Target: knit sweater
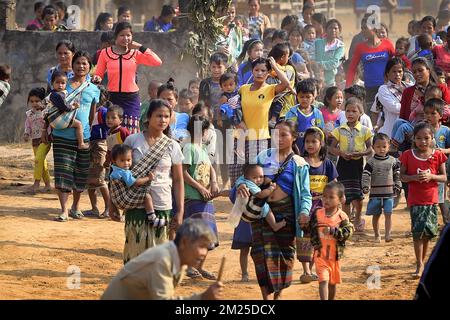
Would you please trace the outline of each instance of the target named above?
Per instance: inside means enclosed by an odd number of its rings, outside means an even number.
[[[363,190],[371,189],[369,198],[392,198],[397,190],[401,189],[400,172],[400,164],[398,159],[388,155],[384,157],[376,155],[368,160],[364,168],[362,179],[362,186]]]

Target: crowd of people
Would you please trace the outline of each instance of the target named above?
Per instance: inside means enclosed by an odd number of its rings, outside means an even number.
[[[411,230],[416,261],[415,279],[422,275],[430,240],[439,235],[438,212],[442,214],[443,222],[448,223],[446,162],[450,149],[449,109],[450,97],[450,1],[443,1],[437,19],[428,15],[404,27],[408,37],[400,37],[393,44],[386,24],[373,29],[368,23],[369,14],[361,19],[361,32],[353,38],[347,59],[341,23],[315,11],[314,1],[305,0],[301,14],[285,16],[279,29],[273,27],[268,17],[260,12],[260,0],[248,0],[248,16],[236,15],[236,4],[231,4],[225,14],[223,34],[209,60],[210,78],[190,80],[185,89],[178,90],[175,80],[153,79],[148,86],[148,99],[141,102],[136,78],[138,65],[157,67],[164,63],[154,51],[134,41],[129,8],[119,8],[117,23],[108,13],[99,15],[95,29],[103,32],[101,48],[92,60],[88,53],[76,50],[72,42],[65,40],[56,45],[57,65],[49,69],[46,88],[35,88],[29,92],[24,138],[31,141],[35,156],[34,183],[29,192],[37,193],[42,180],[47,191],[51,188],[46,156],[53,146],[55,186],[61,205],[61,213],[55,220],[62,222],[90,215],[125,222],[124,273],[133,272],[142,263],[150,263],[141,254],[150,248],[162,248],[147,255],[151,259],[164,255],[168,260],[175,259],[188,262],[187,277],[217,280],[217,276],[203,268],[207,253],[194,259],[183,255],[177,230],[185,223],[198,219],[210,229],[199,229],[193,238],[211,251],[219,245],[214,203],[215,198],[226,195],[234,205],[233,210],[241,218],[231,223],[235,227],[231,249],[239,250],[242,282],[249,281],[248,256],[253,260],[263,299],[280,299],[284,289],[291,285],[295,259],[302,263],[301,283],[319,281],[320,299],[335,299],[337,286],[341,281],[341,262],[346,242],[354,234],[366,231],[363,209],[363,199],[368,198],[366,214],[371,216],[375,243],[381,243],[380,216],[385,217],[384,242],[394,242],[392,216],[403,188],[411,218]],[[37,2],[34,25],[45,30],[57,30],[63,20],[57,9],[44,8]],[[146,23],[145,31],[170,31],[176,12],[171,6],[164,6],[160,16]],[[0,88],[9,87],[10,69],[0,65]],[[92,207],[89,211],[80,210],[80,196],[87,189]],[[202,297],[217,298],[222,291],[222,284],[217,284]],[[155,291],[134,297],[168,297]],[[96,192],[101,192],[105,210],[100,212]],[[151,281],[168,283],[154,274]],[[110,288],[106,296],[121,296]],[[129,287],[123,297],[133,296]],[[171,272],[161,269],[161,278]],[[72,205],[67,204],[71,193],[73,197]],[[166,242],[175,239],[175,246]]]

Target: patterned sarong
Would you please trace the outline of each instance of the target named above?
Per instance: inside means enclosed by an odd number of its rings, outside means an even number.
[[[146,184],[138,187],[135,186],[127,187],[122,180],[111,180],[111,197],[112,201],[117,208],[122,209],[132,209],[140,206],[143,204],[145,196],[149,191],[150,184]],[[139,178],[148,176],[149,172],[154,168],[165,153],[172,140],[163,134],[163,137],[152,146],[150,148],[146,155],[135,165],[131,169],[134,178]]]
[[[251,255],[254,262],[258,283],[260,287],[266,287],[269,293],[278,292],[290,286],[292,279],[292,272],[295,259],[296,248],[295,247],[295,224],[294,205],[291,197],[288,197],[275,203],[273,202],[269,203],[271,209],[275,216],[277,222],[286,219],[287,225],[275,233],[268,224],[265,219],[252,223],[253,245],[251,251]]]
[[[149,222],[148,224],[147,216],[144,209],[132,209],[125,211],[125,242],[123,256],[123,260],[124,264],[136,257],[148,249],[168,241],[168,227],[170,220],[170,210],[159,211],[161,210],[155,210],[155,214],[160,218],[164,217],[167,222],[166,226],[159,228],[154,227]]]

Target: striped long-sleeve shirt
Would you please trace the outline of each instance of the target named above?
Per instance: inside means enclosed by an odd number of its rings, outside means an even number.
[[[362,185],[363,189],[370,189],[370,198],[392,198],[395,193],[395,189],[401,189],[400,172],[400,165],[399,160],[388,155],[384,157],[375,155],[374,157],[368,160],[364,168],[362,179]]]

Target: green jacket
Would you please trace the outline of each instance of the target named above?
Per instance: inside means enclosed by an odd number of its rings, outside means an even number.
[[[345,246],[345,242],[350,238],[353,233],[354,229],[353,224],[347,220],[343,220],[340,224],[338,228],[334,228],[330,231],[337,240],[337,247],[336,254],[337,252],[336,261],[343,257]],[[315,250],[321,250],[321,243],[318,231],[318,223],[317,219],[316,210],[311,214],[310,219],[309,230],[311,234],[311,242]]]
[[[326,51],[327,39],[315,39],[315,61],[324,69],[325,85],[327,86],[331,86],[335,85],[335,77],[337,73],[338,68],[342,63],[341,59],[344,57],[344,43],[338,39],[335,44]]]

